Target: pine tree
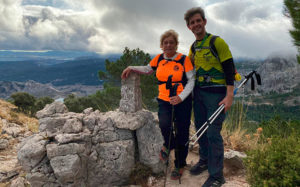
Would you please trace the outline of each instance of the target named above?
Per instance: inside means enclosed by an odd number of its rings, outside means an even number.
[[[292,23],[294,28],[293,30],[290,30],[290,35],[292,36],[294,44],[297,47],[298,51],[298,55],[297,57],[299,65],[300,63],[300,0],[284,0],[284,6],[285,4],[284,10],[284,14],[292,19]]]
[[[110,86],[115,86],[119,87],[121,83],[121,75],[124,69],[130,66],[141,66],[146,65],[150,62],[151,58],[149,54],[144,52],[138,48],[131,50],[127,47],[124,48],[123,55],[119,59],[113,62],[106,60],[105,67],[106,65],[106,71],[99,71],[98,74],[99,78],[107,83],[107,88],[110,88]],[[146,109],[153,110],[157,109],[157,104],[154,100],[158,93],[157,85],[157,81],[154,75],[141,75],[141,85],[143,105]]]

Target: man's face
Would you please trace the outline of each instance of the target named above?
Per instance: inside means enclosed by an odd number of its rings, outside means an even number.
[[[206,18],[204,21],[203,19],[199,13],[198,13],[194,15],[189,19],[189,21],[188,28],[196,35],[201,36],[199,35],[204,35],[206,31],[205,32]]]

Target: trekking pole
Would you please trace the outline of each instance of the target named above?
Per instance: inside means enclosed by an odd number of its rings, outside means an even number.
[[[172,124],[171,124],[169,137],[168,148],[169,151],[168,156],[166,163],[166,169],[165,174],[166,172],[165,176],[164,187],[166,187],[167,176],[168,170],[169,160],[170,150],[171,140],[171,136],[173,133],[173,128],[174,130],[173,123],[175,119],[174,111],[174,107],[172,104],[172,112],[171,116]],[[172,84],[172,76],[171,74],[168,78],[166,85],[166,89],[169,89],[170,93],[169,92],[169,97],[176,96],[177,94],[177,89],[179,85],[177,82],[173,87]],[[181,180],[179,177],[179,182],[181,185]],[[176,129],[175,131],[175,136],[176,134]]]
[[[208,128],[214,121],[219,115],[223,110],[225,107],[225,105],[223,103],[209,118],[201,127],[191,138],[192,139],[195,137],[201,132],[201,133],[196,139],[196,140],[192,142],[191,146],[191,150],[192,149],[194,145],[202,136]],[[254,80],[253,75],[255,75],[257,82],[258,85],[261,85],[261,78],[259,74],[255,71],[254,70],[247,75],[246,75],[244,80],[234,89],[234,94],[235,96],[239,88],[246,84],[246,83],[250,78],[251,80],[251,88],[253,91],[255,87],[255,83]],[[190,139],[185,145],[186,146],[188,146],[191,141]],[[205,129],[203,130],[202,130],[203,128]]]

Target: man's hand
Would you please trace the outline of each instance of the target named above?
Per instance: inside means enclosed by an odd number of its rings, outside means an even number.
[[[225,105],[225,109],[224,109],[226,113],[228,110],[229,110],[233,102],[233,96],[230,96],[226,95],[226,97],[218,104],[220,105],[224,104]]]
[[[223,107],[225,107],[224,111],[227,112],[230,108],[232,106],[234,94],[233,93],[234,87],[232,86],[227,86],[227,92],[226,96],[219,104],[219,106],[223,104],[226,105]]]
[[[132,70],[132,69],[128,67],[124,70],[123,71],[121,77],[123,79],[129,78],[128,77]]]
[[[178,96],[172,96],[174,97],[170,97],[170,104],[172,105],[176,105],[182,102],[181,98]]]

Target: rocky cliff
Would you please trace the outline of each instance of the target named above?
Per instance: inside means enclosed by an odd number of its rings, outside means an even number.
[[[284,93],[291,92],[296,86],[300,84],[300,64],[297,63],[296,56],[278,57],[280,56],[272,56],[265,60],[263,64],[257,69],[258,73],[260,73],[262,80],[262,86],[258,87],[258,91],[262,93],[267,93],[271,92]]]

